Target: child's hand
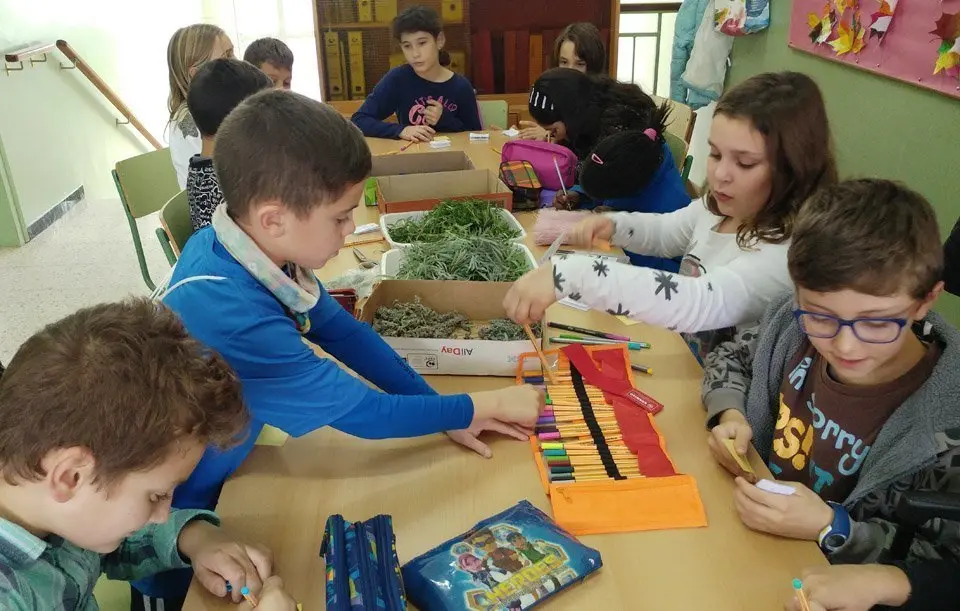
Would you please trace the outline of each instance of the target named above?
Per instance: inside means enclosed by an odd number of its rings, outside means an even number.
[[[836,565],[805,570],[802,576],[804,591],[811,605],[811,610],[820,609],[827,611],[867,611],[876,605],[902,606],[909,598],[911,591],[910,583],[906,575],[897,567],[873,564],[867,565]],[[785,606],[786,611],[801,611],[801,606],[794,596]]]
[[[543,317],[546,309],[557,300],[554,288],[554,266],[548,262],[518,279],[509,290],[503,302],[503,306],[508,317],[519,324],[528,324],[540,321]]]
[[[191,561],[196,577],[207,590],[219,597],[227,595],[226,583],[230,582],[232,589],[231,595],[235,603],[241,600],[240,589],[246,585],[254,594],[259,593],[264,579],[272,575],[272,553],[264,547],[236,542],[219,528],[205,521],[195,520],[183,528],[178,539],[178,548],[181,554]]]
[[[548,132],[536,123],[531,121],[519,121],[519,139],[529,140],[546,141]]]
[[[256,599],[258,603],[256,609],[259,611],[296,611],[296,603],[287,593],[283,591],[283,582],[279,577],[274,576],[269,578],[264,582],[263,587]],[[245,601],[238,607],[239,611],[250,611],[254,608],[249,602]]]
[[[553,207],[558,210],[574,210],[580,207],[580,194],[575,191],[568,191],[567,194],[560,192],[556,194],[553,204]]]
[[[795,539],[816,541],[821,531],[833,521],[833,510],[815,493],[805,486],[792,482],[778,482],[793,487],[796,492],[792,495],[783,495],[764,491],[741,477],[735,479],[736,489],[734,499],[735,506],[743,523],[753,530]]]
[[[588,248],[592,247],[596,240],[608,241],[612,236],[615,230],[615,222],[610,218],[603,215],[590,215],[579,222],[572,229],[567,232],[567,242],[572,245]]]
[[[427,142],[431,141],[436,132],[433,128],[427,125],[412,125],[404,128],[400,134],[401,139],[413,142]]]
[[[469,428],[457,431],[446,432],[451,439],[487,458],[492,457],[492,450],[478,438],[483,431],[494,431],[524,442],[532,434],[534,425],[544,405],[544,394],[530,385],[508,387],[500,390],[470,393],[474,406],[474,418]]]
[[[424,112],[425,123],[430,126],[436,126],[442,115],[444,109],[442,104],[439,100],[433,99],[429,99]]]
[[[735,409],[730,409],[722,412],[718,424],[711,429],[708,438],[708,446],[716,461],[733,475],[746,477],[747,475],[729,452],[724,444],[724,439],[734,439],[734,449],[742,456],[746,456],[752,437],[752,429],[741,412]]]

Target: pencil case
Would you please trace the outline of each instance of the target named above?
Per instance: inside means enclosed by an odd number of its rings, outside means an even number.
[[[517,383],[543,384],[547,392],[547,404],[530,442],[540,480],[549,498],[554,518],[559,525],[577,535],[707,526],[706,516],[695,480],[688,475],[678,473],[666,450],[666,445],[653,416],[663,408],[658,401],[635,387],[628,352],[624,345],[600,346],[571,345],[559,350],[544,351],[548,363],[556,363],[552,370],[555,382],[543,371],[537,353],[526,353],[518,356]]]
[[[352,315],[356,317],[356,307],[358,300],[356,289],[332,289],[327,292],[348,312]]]
[[[510,188],[513,194],[514,211],[539,209],[539,202],[542,189],[542,185],[535,170],[530,162],[523,160],[515,161],[505,161],[500,164],[500,178],[505,185]]]
[[[391,516],[379,515],[369,520],[349,523],[340,514],[330,516],[327,520],[320,553],[326,564],[326,610],[331,611],[382,610],[390,611],[405,610],[407,606],[396,548]]]
[[[599,552],[579,542],[528,501],[524,500],[502,512],[478,523],[468,531],[448,540],[404,565],[402,571],[411,603],[422,611],[449,611],[467,609],[498,611],[532,608],[585,579],[603,566]]]

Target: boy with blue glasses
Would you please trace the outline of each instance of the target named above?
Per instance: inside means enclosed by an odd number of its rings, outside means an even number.
[[[726,444],[743,456],[751,440],[775,477],[790,484],[792,494],[775,494],[737,477],[734,503],[744,523],[752,529],[786,537],[817,541],[832,563],[863,563],[883,561],[896,526],[893,509],[904,490],[960,490],[960,333],[930,310],[942,288],[943,259],[935,213],[922,196],[894,182],[882,180],[850,180],[822,190],[805,203],[796,220],[787,263],[797,291],[773,303],[759,327],[720,347],[706,359],[703,397],[711,432],[707,440],[717,461],[734,474],[742,474]],[[922,530],[910,555],[937,558],[940,550],[957,544],[958,524],[938,520]]]

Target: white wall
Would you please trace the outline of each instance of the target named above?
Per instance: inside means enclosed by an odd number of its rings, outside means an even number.
[[[53,52],[46,64],[26,65],[23,71],[0,76],[0,134],[25,222],[30,223],[82,184],[91,199],[116,196],[109,173],[115,161],[149,150],[129,126],[117,127],[113,120],[119,116],[78,71],[59,71],[59,61],[65,61],[60,52]],[[0,48],[20,47],[26,43],[65,39],[131,108],[157,138],[162,140],[167,116],[165,108],[168,88],[165,51],[171,33],[179,26],[201,20],[200,2],[193,0],[171,0],[147,3],[112,0],[35,0],[28,2],[0,0]]]

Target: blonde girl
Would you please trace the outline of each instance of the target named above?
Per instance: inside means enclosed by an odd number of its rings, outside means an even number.
[[[170,91],[168,99],[169,121],[169,140],[171,157],[180,187],[185,189],[189,162],[192,156],[201,153],[201,141],[199,132],[187,108],[186,101],[189,84],[200,65],[212,59],[234,58],[233,45],[226,33],[218,26],[210,24],[193,24],[179,29],[171,36],[167,51]]]

